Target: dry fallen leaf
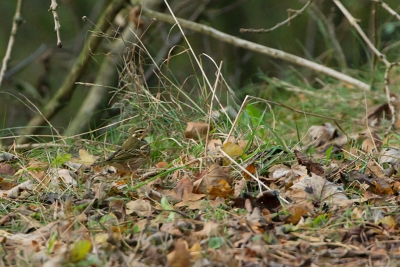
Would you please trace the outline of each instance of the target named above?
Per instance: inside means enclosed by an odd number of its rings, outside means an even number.
[[[197,140],[205,138],[207,134],[209,128],[209,124],[205,122],[189,122],[187,123],[187,127],[185,130],[184,134],[185,138],[193,139]],[[210,128],[210,132],[212,130],[211,126]]]
[[[294,150],[294,153],[300,165],[304,165],[307,169],[309,173],[314,173],[318,175],[323,176],[325,172],[325,171],[321,164],[317,163],[313,160],[309,158],[301,152],[297,150]]]
[[[69,161],[76,163],[84,164],[87,165],[91,165],[96,161],[98,157],[94,156],[90,154],[85,150],[83,149],[79,149],[79,158],[73,158]]]
[[[338,204],[342,206],[348,204],[348,199],[344,192],[343,188],[333,183],[328,181],[322,177],[312,173],[312,175],[304,178],[299,182],[294,184],[290,189],[297,190],[301,190],[302,194],[296,195],[295,197],[294,192],[287,192],[287,195],[298,202],[299,200],[302,201],[309,199],[322,202]]]
[[[298,181],[302,177],[307,176],[307,170],[305,166],[301,165],[295,165],[291,167],[282,164],[278,164],[273,166],[269,169],[269,176],[270,178],[275,179],[279,181],[284,181],[287,183],[295,182]]]
[[[232,182],[233,180],[230,175],[225,172],[222,167],[217,164],[212,164],[209,169],[201,179],[197,180],[194,184],[194,193],[208,194],[210,199],[214,199],[219,196],[225,198],[229,195],[233,195],[234,190],[231,187]]]
[[[381,125],[383,119],[390,121],[392,117],[392,113],[390,110],[389,103],[385,103],[380,105],[372,107],[367,111],[367,115],[361,120],[362,124],[366,124],[367,122],[367,125],[372,127],[376,127]]]
[[[131,201],[126,204],[126,212],[128,215],[132,214],[136,212],[138,215],[146,217],[149,217],[153,212],[151,205],[148,201],[139,199],[135,201]]]
[[[190,266],[190,262],[191,256],[189,251],[187,242],[182,239],[178,239],[174,244],[174,250],[167,255],[168,266],[171,267],[179,267]]]
[[[370,131],[367,129],[359,134],[358,139],[358,141],[361,141],[361,149],[366,152],[369,153],[374,153],[379,152],[381,148],[383,143],[381,138],[378,136],[376,132],[372,131]]]
[[[336,133],[337,136],[336,129],[329,123],[324,123],[323,125],[319,126],[314,125],[310,127],[308,133],[310,141],[310,145],[314,145],[312,146],[318,147],[333,139],[334,139]]]

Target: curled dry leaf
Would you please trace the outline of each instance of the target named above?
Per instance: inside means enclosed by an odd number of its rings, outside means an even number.
[[[362,124],[367,124],[368,126],[375,127],[379,126],[382,124],[382,120],[385,119],[389,121],[390,121],[392,117],[392,113],[390,110],[389,104],[388,103],[384,103],[384,104],[377,106],[372,107],[367,111],[367,115],[361,120]]]
[[[74,178],[75,174],[66,169],[50,168],[48,171],[48,175],[51,176],[52,180],[56,182],[57,182],[59,178],[66,184],[76,186],[78,185],[77,181]]]
[[[247,184],[245,179],[241,179],[241,180],[235,182],[234,192],[234,196],[237,197],[239,197],[242,191],[246,188],[246,184]]]
[[[269,170],[269,177],[273,179],[275,179],[279,181],[285,181],[285,183],[289,183],[298,181],[301,177],[307,176],[307,170],[305,166],[301,165],[295,165],[291,167],[291,168],[285,165],[281,164],[279,164],[272,166]]]
[[[33,189],[34,185],[31,180],[28,180],[8,190],[4,191],[0,191],[0,196],[5,196],[11,198],[16,198],[18,197],[20,192],[23,191],[30,191]]]
[[[308,213],[308,209],[306,205],[306,203],[300,203],[302,204],[293,205],[287,208],[287,210],[290,214],[289,218],[287,220],[288,223],[291,223],[295,225],[300,221],[303,215],[307,215]]]
[[[212,129],[210,125],[209,127],[209,124],[205,122],[188,122],[187,125],[187,127],[184,133],[185,138],[193,139],[198,140],[205,138],[207,134],[209,128],[210,126],[210,132]]]
[[[335,136],[339,136],[338,135],[335,128],[329,123],[324,123],[323,125],[319,126],[315,125],[311,126],[308,132],[308,134],[310,141],[309,145],[313,145],[316,147],[323,145],[329,141],[335,138]]]
[[[183,197],[186,193],[186,195],[192,193],[193,191],[194,186],[192,181],[191,180],[186,174],[178,183],[174,189],[178,199],[181,200],[182,200]]]
[[[304,165],[307,169],[309,173],[314,173],[317,175],[323,176],[325,172],[325,171],[322,165],[318,163],[317,163],[313,160],[308,158],[308,157],[301,152],[297,150],[294,150],[294,153],[300,165]]]
[[[396,148],[383,148],[381,152],[381,156],[379,160],[380,165],[381,164],[386,163],[394,164],[399,163],[400,159],[400,150]]]
[[[167,258],[168,266],[172,267],[176,267],[191,266],[190,261],[191,257],[190,252],[188,248],[188,244],[185,240],[181,239],[178,239],[174,244],[174,250],[170,253],[167,256]]]
[[[381,138],[380,138],[376,132],[372,131],[369,131],[368,129],[360,133],[357,139],[362,142],[361,145],[361,149],[366,152],[369,153],[374,153],[379,152],[381,148],[383,143]]]
[[[168,162],[162,161],[163,162],[158,162],[155,166],[156,168],[161,169],[165,168],[168,164]]]
[[[233,195],[234,190],[231,187],[232,182],[233,180],[231,176],[224,171],[222,167],[217,164],[212,164],[209,169],[201,179],[197,180],[194,184],[195,188],[194,189],[194,193],[198,193],[207,194],[210,199],[214,199],[219,196],[225,198],[229,195]]]
[[[224,228],[222,224],[211,221],[209,221],[205,223],[203,229],[194,233],[193,235],[198,237],[202,237],[219,236],[223,233],[223,228]]]
[[[217,147],[221,147],[222,145],[222,141],[219,139],[212,139],[208,142],[207,147],[211,152],[215,152],[218,151]]]
[[[0,167],[0,174],[12,176],[16,173],[15,169],[9,164],[1,164]]]
[[[126,213],[130,215],[131,214],[136,212],[139,215],[144,217],[148,217],[153,213],[151,205],[148,201],[139,199],[135,201],[131,201],[126,204]]]
[[[342,206],[347,205],[349,202],[347,197],[344,192],[344,189],[340,186],[328,181],[322,177],[312,173],[311,176],[303,178],[301,181],[295,184],[291,188],[294,190],[291,192],[287,192],[287,196],[291,197],[293,199],[297,202],[306,200],[310,199],[314,201],[319,201],[321,202],[338,204]]]

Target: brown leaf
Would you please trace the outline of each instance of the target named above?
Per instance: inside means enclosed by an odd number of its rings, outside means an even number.
[[[285,165],[281,164],[279,164],[272,166],[269,170],[269,177],[273,179],[275,179],[279,181],[283,180],[287,183],[296,182],[302,177],[307,176],[307,169],[305,166],[301,165],[295,165],[291,167],[291,168]]]
[[[377,106],[375,106],[369,109],[366,116],[361,120],[362,123],[372,127],[376,127],[381,125],[383,119],[389,120],[390,121],[392,117],[392,113],[388,104],[389,103],[384,103],[384,104]]]
[[[376,188],[372,188],[372,192],[378,194],[393,195],[394,193],[392,189],[390,184],[388,183],[383,179],[375,179],[373,183],[375,187]]]
[[[210,199],[214,199],[219,196],[223,197],[227,197],[229,195],[233,194],[234,190],[231,187],[232,182],[232,178],[228,174],[224,172],[223,168],[217,164],[212,164],[209,169],[201,179],[197,180],[194,184],[195,187],[193,193],[199,193],[208,194]]]
[[[148,201],[139,199],[135,201],[131,201],[126,204],[126,212],[127,214],[131,214],[135,212],[141,216],[147,217],[151,215],[153,212],[151,205]]]
[[[254,175],[256,171],[256,167],[255,164],[251,164],[249,165],[245,168],[249,173],[253,175],[253,173]],[[250,175],[246,172],[243,171],[242,174],[243,178],[247,180],[251,180],[252,179]]]
[[[198,140],[205,138],[207,134],[209,128],[209,124],[205,122],[200,122],[189,122],[187,123],[187,127],[184,133],[185,138],[188,138]],[[210,132],[212,129],[210,125],[210,127]]]
[[[178,199],[181,200],[185,194],[189,194],[193,192],[194,185],[190,178],[186,175],[180,180],[174,189]]]
[[[372,153],[379,152],[381,148],[383,143],[381,138],[379,137],[375,131],[372,131],[366,130],[362,132],[361,132],[358,137],[358,141],[362,141],[361,147],[363,151],[367,152],[368,153]]]
[[[1,218],[0,221],[0,226],[6,226],[10,225],[13,220],[16,220],[17,216],[14,212],[11,212]]]
[[[314,173],[320,176],[323,176],[325,172],[325,171],[321,164],[317,163],[311,159],[310,159],[305,155],[301,152],[297,150],[295,150],[294,153],[300,165],[304,165],[307,169],[309,173]]]
[[[305,205],[303,204],[298,204],[296,205],[291,206],[286,210],[290,213],[290,217],[287,220],[288,223],[291,223],[295,225],[299,222],[302,216],[307,214],[308,212]]]
[[[333,183],[328,181],[322,177],[312,173],[312,175],[304,178],[299,182],[295,184],[291,187],[294,191],[299,190],[303,193],[295,195],[292,191],[290,196],[288,191],[287,195],[293,199],[296,199],[302,201],[309,199],[316,201],[339,204],[340,205],[348,205],[348,199],[344,192],[343,188]]]
[[[203,237],[218,236],[222,233],[223,229],[223,228],[222,224],[211,221],[209,221],[205,223],[203,229],[199,231],[194,233],[194,236]]]
[[[310,145],[315,145],[313,146],[318,147],[335,138],[335,134],[337,137],[337,133],[335,128],[329,123],[324,123],[323,125],[319,126],[314,125],[310,127],[308,133],[310,141]]]
[[[241,180],[235,182],[234,192],[234,196],[237,197],[241,194],[242,191],[246,188],[246,184],[247,184],[245,179],[241,179]]]
[[[207,147],[208,149],[213,152],[218,151],[217,147],[221,147],[222,145],[222,141],[219,139],[212,139],[208,142]]]
[[[159,162],[154,166],[157,168],[161,169],[165,168],[168,164],[167,162],[161,161],[163,162]]]
[[[212,185],[211,185],[207,187],[207,192],[210,200],[211,199],[216,199],[217,197],[221,197],[225,199],[226,199],[234,194],[234,189],[230,186],[226,180],[220,180],[218,186]]]
[[[0,167],[0,174],[2,174],[12,176],[16,173],[15,169],[9,164],[1,164]]]

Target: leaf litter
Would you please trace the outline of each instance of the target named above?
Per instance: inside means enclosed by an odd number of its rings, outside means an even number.
[[[207,143],[207,151],[215,161],[200,161],[194,156],[183,152],[179,161],[155,163],[156,168],[140,170],[134,173],[122,172],[106,166],[90,168],[97,158],[82,148],[76,157],[66,154],[58,156],[51,165],[32,159],[25,165],[12,165],[7,161],[0,163],[0,193],[3,210],[0,220],[1,266],[247,266],[369,266],[392,266],[400,262],[399,216],[398,209],[400,185],[399,176],[399,149],[387,140],[383,140],[373,131],[366,131],[350,136],[344,135],[329,122],[320,126],[312,126],[309,131],[309,143],[302,149],[296,146],[290,151],[279,149],[258,151],[246,140],[231,138],[225,143],[211,134]],[[189,125],[184,135],[195,142],[203,142],[209,127],[206,123],[196,122]],[[231,158],[246,168],[246,173],[229,162]],[[252,179],[247,172],[258,177],[258,182]],[[265,184],[271,190],[266,190],[259,183]],[[219,146],[225,154],[220,154]]]

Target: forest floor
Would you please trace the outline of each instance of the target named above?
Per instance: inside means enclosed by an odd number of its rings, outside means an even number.
[[[381,138],[392,120],[384,111],[388,108],[386,103],[371,108],[363,119],[362,111],[366,104],[361,93],[356,100],[354,93],[343,106],[358,102],[351,110],[362,115],[337,113],[336,119],[318,118],[324,123],[312,126],[314,116],[309,114],[302,119],[281,107],[260,108],[259,103],[249,103],[237,116],[247,118],[229,125],[236,130],[231,134],[214,119],[211,132],[207,135],[208,122],[189,121],[187,129],[173,129],[149,140],[153,152],[144,166],[136,171],[122,171],[109,166],[90,166],[117,148],[110,144],[77,139],[63,144],[53,142],[32,148],[9,147],[9,153],[1,153],[0,174],[1,211],[0,216],[0,266],[282,266],[396,266],[400,264],[399,209],[400,174],[398,170],[400,159],[399,135],[394,131]],[[326,102],[322,110],[307,107],[320,115],[338,104]],[[304,92],[293,98],[303,99],[311,96]],[[337,88],[329,92],[339,94]],[[165,146],[169,141],[176,146]],[[367,116],[369,127],[365,127]]]

